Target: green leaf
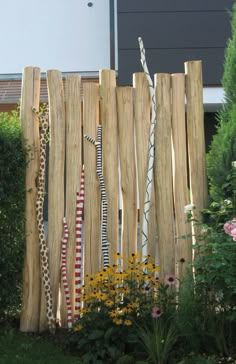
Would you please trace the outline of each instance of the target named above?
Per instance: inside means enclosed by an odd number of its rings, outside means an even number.
[[[104,331],[102,330],[98,330],[98,329],[93,331],[88,335],[88,339],[91,340],[96,340],[100,339],[104,337]]]

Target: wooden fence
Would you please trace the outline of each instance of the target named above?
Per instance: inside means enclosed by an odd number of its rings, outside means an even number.
[[[79,75],[68,75],[63,88],[61,71],[51,70],[46,72],[49,101],[49,127],[50,133],[49,156],[48,209],[48,246],[54,315],[57,311],[59,291],[61,291],[61,300],[60,309],[62,326],[66,325],[67,316],[63,286],[60,290],[61,241],[63,233],[63,217],[66,216],[70,232],[67,251],[67,267],[71,297],[74,298],[75,228],[76,204],[76,194],[79,189],[81,169],[84,162],[85,173],[84,240],[84,274],[91,274],[98,270],[102,261],[100,241],[101,229],[101,196],[98,178],[96,172],[96,150],[92,144],[84,140],[83,133],[96,139],[97,125],[102,124],[103,168],[108,204],[108,240],[110,244],[110,259],[112,264],[114,255],[120,249],[125,258],[137,250],[140,245],[138,234],[138,205],[139,203],[140,231],[142,231],[142,219],[146,181],[149,132],[150,124],[150,98],[148,84],[144,73],[133,74],[133,87],[120,87],[116,85],[116,73],[111,70],[101,70],[99,84],[83,83],[83,96],[81,101],[81,79]],[[205,206],[207,195],[202,89],[202,70],[200,61],[185,62],[185,74],[154,74],[157,111],[157,123],[155,131],[155,150],[154,179],[149,218],[149,239],[148,252],[160,262],[161,276],[175,272],[181,276],[188,262],[192,261],[192,238],[182,239],[181,236],[191,233],[191,226],[185,222],[184,206],[191,203],[196,206],[195,215],[199,217],[199,210]],[[39,170],[39,125],[37,115],[32,112],[32,107],[39,108],[40,82],[40,68],[26,67],[23,74],[21,106],[21,117],[23,137],[30,149],[31,158],[26,172],[26,245],[23,284],[23,299],[21,321],[21,331],[42,331],[47,327],[45,301],[40,270],[39,240],[36,217],[37,178]],[[122,233],[119,237],[119,190],[122,198]]]

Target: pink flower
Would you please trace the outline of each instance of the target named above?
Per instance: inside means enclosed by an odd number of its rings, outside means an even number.
[[[226,234],[230,235],[231,233],[231,224],[228,222],[227,221],[224,225],[224,229]]]
[[[159,318],[162,314],[162,313],[159,307],[154,307],[152,310],[152,314],[150,315],[154,318]]]
[[[231,236],[232,236],[234,241],[236,241],[236,228],[235,228],[231,230]]]
[[[224,229],[225,233],[232,237],[235,242],[236,240],[236,217],[234,217],[232,221],[227,221],[224,225]]]
[[[176,284],[176,280],[174,275],[172,274],[168,274],[170,275],[166,275],[164,279],[165,284],[171,286]]]

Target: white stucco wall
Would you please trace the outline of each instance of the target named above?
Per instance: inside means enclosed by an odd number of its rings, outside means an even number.
[[[110,67],[110,36],[109,13],[109,0],[92,0],[93,6],[88,6],[89,1],[85,0],[9,0],[5,1],[1,1],[1,18],[0,25],[1,43],[0,74],[4,74],[21,73],[25,66],[39,66],[43,72],[49,69],[58,69],[63,72],[86,71],[97,71],[100,69]]]

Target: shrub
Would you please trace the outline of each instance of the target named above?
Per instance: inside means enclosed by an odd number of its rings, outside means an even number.
[[[20,306],[20,301],[23,259],[24,237],[24,207],[25,201],[24,184],[25,168],[26,164],[25,159],[25,152],[22,146],[20,125],[18,115],[16,111],[10,114],[6,113],[0,113],[0,252],[0,285],[1,289],[0,302],[0,318],[16,308]]]
[[[82,297],[84,304],[80,317],[74,327],[74,332],[68,337],[67,348],[80,353],[82,362],[87,363],[114,363],[118,360],[122,363],[130,362],[131,357],[139,357],[145,355],[145,345],[140,344],[140,339],[136,328],[144,325],[148,333],[151,332],[153,327],[152,322],[163,316],[163,320],[171,315],[172,311],[175,310],[175,278],[172,276],[167,276],[164,280],[158,279],[157,274],[159,267],[154,264],[149,256],[144,264],[139,262],[138,255],[134,254],[129,258],[128,268],[122,271],[120,265],[116,265],[107,268],[97,273],[91,277],[86,277]],[[117,260],[122,259],[118,253]]]
[[[226,94],[226,97],[229,104],[235,104],[236,102],[236,88],[235,84],[236,80],[236,2],[233,6],[231,14],[231,29],[232,35],[230,39],[228,40],[225,55],[224,72],[222,82],[223,87]]]
[[[236,300],[236,252],[235,248],[236,232],[236,222],[231,214],[231,219],[222,226],[221,220],[223,215],[221,205],[219,211],[214,204],[213,212],[210,207],[206,210],[208,215],[213,216],[209,225],[197,223],[202,229],[202,233],[196,236],[194,267],[194,276],[191,269],[189,270],[181,283],[178,300],[178,308],[176,317],[176,321],[180,336],[182,339],[182,347],[189,347],[189,352],[215,354],[231,355],[235,348],[236,308],[235,304]],[[232,167],[231,177],[228,181],[232,195],[236,196],[236,181],[235,176],[236,168]],[[228,213],[235,211],[235,199],[232,200]],[[195,222],[190,212],[188,215],[189,221]]]
[[[221,118],[219,126],[217,132],[214,136],[210,147],[210,151],[207,156],[208,172],[209,181],[210,189],[210,194],[213,201],[217,201],[221,200],[228,199],[232,196],[227,189],[226,182],[232,166],[232,161],[236,161],[236,105],[235,105],[224,115],[223,116],[223,112],[220,114]]]
[[[207,158],[208,173],[210,189],[210,195],[213,201],[229,197],[225,193],[224,184],[231,168],[231,162],[236,160],[236,5],[235,3],[231,16],[232,37],[228,41],[225,55],[224,72],[222,82],[226,97],[226,103],[223,109],[218,114],[218,127],[217,132],[214,136]]]

